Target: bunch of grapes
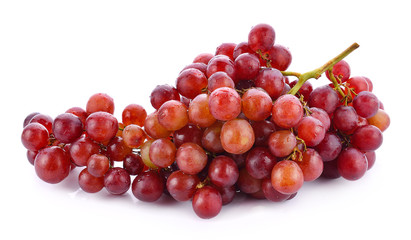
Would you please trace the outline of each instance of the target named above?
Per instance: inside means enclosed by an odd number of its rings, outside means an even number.
[[[390,119],[377,97],[372,93],[373,83],[366,77],[350,77],[350,66],[342,59],[358,46],[349,49],[316,70],[303,74],[286,71],[292,60],[291,52],[286,48],[276,43],[274,28],[266,24],[259,24],[252,28],[248,36],[248,41],[237,44],[224,43],[217,47],[215,54],[200,54],[178,74],[175,87],[166,84],[157,86],[150,95],[151,104],[156,110],[149,115],[141,105],[131,103],[122,112],[121,123],[114,116],[114,100],[106,94],[101,93],[90,96],[85,109],[75,106],[53,119],[46,114],[32,113],[26,117],[21,137],[29,162],[33,164],[38,177],[48,183],[59,183],[67,177],[73,168],[79,167],[83,168],[78,177],[79,187],[86,192],[95,193],[105,188],[109,193],[116,195],[125,194],[130,188],[133,195],[141,201],[154,202],[165,193],[178,201],[191,201],[195,213],[202,218],[216,217],[223,205],[229,204],[239,192],[258,198],[278,202],[285,201],[293,198],[306,181],[315,181],[318,177],[358,180],[373,166],[376,158],[375,151],[381,146],[383,139],[382,132],[388,128]],[[314,89],[307,79],[320,77],[323,72],[332,83]]]

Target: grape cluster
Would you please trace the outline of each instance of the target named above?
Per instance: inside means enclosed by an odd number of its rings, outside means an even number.
[[[54,118],[44,114],[32,113],[26,117],[21,137],[29,162],[33,164],[38,177],[48,183],[59,183],[68,176],[74,167],[83,167],[77,179],[81,189],[90,193],[98,192],[104,188],[110,193],[116,195],[124,194],[131,188],[132,194],[141,201],[154,202],[166,193],[178,201],[191,201],[195,213],[202,218],[216,217],[223,205],[230,203],[239,192],[258,198],[278,202],[292,199],[306,181],[315,181],[318,177],[358,180],[375,162],[375,150],[381,146],[383,139],[382,132],[388,128],[390,120],[381,103],[372,92],[373,84],[367,77],[350,77],[350,65],[341,59],[321,70],[331,82],[315,89],[301,74],[286,71],[292,60],[290,51],[281,45],[275,43],[275,31],[269,24],[258,24],[249,32],[248,41],[237,44],[224,43],[217,47],[215,54],[200,54],[178,74],[175,87],[166,84],[157,86],[151,93],[150,100],[155,111],[149,114],[139,104],[129,104],[122,112],[121,123],[114,116],[114,100],[106,94],[100,93],[90,97],[85,108],[73,107]],[[292,76],[298,77],[290,82]]]

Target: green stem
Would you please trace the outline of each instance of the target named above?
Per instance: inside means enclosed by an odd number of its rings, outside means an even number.
[[[312,78],[318,79],[323,73],[329,69],[332,69],[333,66],[347,56],[352,52],[360,46],[358,45],[360,44],[354,43],[352,45],[335,57],[329,61],[319,68],[313,70],[300,75],[299,75],[297,84],[287,93],[294,95],[295,95],[304,83],[308,80]],[[282,72],[287,74],[290,73],[294,73],[292,72]]]
[[[334,86],[334,89],[336,89],[340,95],[341,95],[344,99],[346,95],[345,95],[340,86],[334,75],[333,73],[332,75],[332,68],[330,69],[328,69],[328,73],[330,77],[330,79]]]

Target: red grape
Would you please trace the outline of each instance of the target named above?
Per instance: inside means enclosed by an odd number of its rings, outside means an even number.
[[[269,137],[268,141],[268,145],[271,152],[274,156],[279,157],[285,157],[292,153],[297,144],[297,141],[295,136],[291,131],[285,130],[281,130],[279,131],[273,132]]]
[[[135,153],[131,153],[127,155],[126,156],[123,161],[123,168],[131,175],[135,175],[139,174],[143,171],[144,167],[144,164],[142,160],[141,156]]]
[[[250,80],[254,79],[258,75],[260,67],[260,63],[258,57],[253,54],[247,53],[243,53],[236,58],[234,62],[235,69],[236,73],[236,76],[238,80]]]
[[[21,141],[24,147],[29,150],[32,151],[37,151],[47,146],[49,142],[49,133],[45,127],[39,123],[29,123],[23,130],[21,137]]]
[[[178,101],[174,100],[170,100],[166,102],[159,108],[158,113],[158,122],[169,131],[174,131],[180,129],[185,126],[188,122],[188,108],[182,103]]]
[[[310,107],[316,107],[324,110],[329,114],[333,113],[339,104],[339,97],[337,93],[329,86],[328,85],[324,85],[313,90],[310,95],[308,103]]]
[[[220,71],[227,73],[228,76],[236,83],[238,82],[236,78],[236,73],[233,61],[228,57],[224,55],[217,55],[210,60],[207,67],[206,76],[209,77],[213,74]]]
[[[247,118],[254,121],[261,121],[267,119],[271,115],[272,107],[272,101],[269,95],[265,91],[258,89],[249,89],[243,94],[242,99],[242,111]]]
[[[53,133],[56,139],[63,143],[70,143],[74,141],[82,135],[83,131],[83,125],[81,121],[78,117],[73,114],[69,113],[65,113],[58,115],[55,119],[53,125]]]
[[[270,25],[266,24],[259,24],[255,26],[254,26],[249,33],[248,38],[248,44],[250,48],[251,49],[256,52],[259,50],[262,52],[266,52],[267,51],[274,45],[275,39],[275,32],[274,30]]]
[[[87,164],[88,159],[94,154],[98,154],[100,151],[100,146],[95,142],[89,138],[84,135],[78,139],[73,143],[71,144],[70,151],[70,155],[74,164],[78,166],[86,166]]]
[[[271,67],[277,69],[281,71],[285,71],[290,65],[292,60],[292,56],[291,53],[288,48],[278,44],[276,44],[268,50],[268,58],[270,61]]]
[[[271,154],[269,149],[268,148],[260,147],[256,147],[251,150],[248,153],[245,164],[247,170],[249,174],[253,177],[257,179],[261,179],[270,177],[270,176],[272,169],[277,162],[277,161],[276,157]]]
[[[208,159],[206,154],[204,150],[198,145],[194,143],[183,143],[177,150],[177,152],[175,158],[177,164],[180,170],[181,170],[185,173],[190,174],[196,174],[202,171],[205,167]]]
[[[86,121],[85,129],[89,137],[98,142],[103,143],[107,142],[115,136],[118,130],[118,122],[116,118],[112,114],[105,112],[97,112],[90,114]]]
[[[298,137],[302,139],[306,145],[306,146],[311,147],[318,145],[324,138],[326,131],[321,121],[315,118],[310,116],[307,116],[302,118],[297,127]]]
[[[217,47],[215,55],[223,55],[228,56],[231,60],[235,60],[233,58],[233,52],[237,44],[233,43],[223,43]]]
[[[122,133],[122,137],[125,144],[130,148],[137,148],[141,146],[146,138],[146,135],[143,129],[139,126],[134,124],[130,124],[125,127]]]
[[[330,132],[327,132],[324,137],[324,138],[315,148],[322,158],[324,162],[333,160],[337,158],[342,149],[342,142],[340,138],[334,133]]]
[[[176,86],[178,91],[181,95],[186,97],[190,99],[192,99],[203,92],[203,88],[204,90],[206,88],[208,84],[206,76],[200,70],[192,68],[190,68],[181,72],[176,81]]]
[[[168,177],[167,182],[167,189],[170,194],[175,200],[180,201],[186,201],[190,200],[193,196],[195,194],[197,185],[200,183],[200,179],[195,175],[191,175],[187,174],[180,170],[176,171],[175,171]]]
[[[193,197],[192,206],[194,211],[200,218],[207,219],[212,218],[218,215],[218,214],[221,210],[222,206],[222,199],[220,193],[214,188],[210,186],[206,186],[197,190]]]
[[[351,73],[349,64],[346,61],[342,60],[333,66],[332,73],[339,84],[347,81],[349,78]],[[330,78],[328,71],[326,71],[326,75],[329,80]]]
[[[177,151],[176,147],[173,142],[168,139],[164,138],[163,138],[155,140],[152,144],[151,144],[149,152],[149,156],[152,163],[161,168],[164,168],[170,166],[174,161],[176,157],[176,151]]]
[[[69,175],[70,169],[70,160],[69,155],[61,148],[56,146],[52,146],[43,149],[39,151],[35,158],[34,165],[36,173],[40,179],[48,183],[54,184],[58,183],[65,179]]]
[[[189,121],[192,123],[196,124],[201,127],[208,127],[212,125],[216,120],[212,114],[211,114],[209,106],[209,96],[206,94],[199,94],[192,100],[189,106],[188,111]]]
[[[140,174],[133,180],[132,187],[132,192],[135,197],[141,201],[148,202],[152,202],[156,201],[161,197],[164,190],[164,182],[161,176],[155,171],[151,170]]]
[[[125,126],[127,126],[131,124],[133,124],[137,125],[141,127],[144,126],[144,123],[147,116],[147,112],[146,111],[141,105],[135,104],[130,104],[125,107],[122,113],[122,121]]]
[[[302,158],[302,160],[297,162],[297,163],[300,167],[303,173],[304,177],[304,181],[313,181],[318,178],[322,174],[323,170],[323,161],[320,155],[313,149],[309,148],[303,153]]]
[[[303,107],[301,103],[298,98],[290,94],[286,94],[278,98],[274,103],[272,109],[272,121],[277,125],[283,128],[291,128],[295,126],[300,122],[303,117],[304,112]]]
[[[335,111],[333,117],[333,123],[335,128],[344,132],[348,133],[356,129],[357,128],[359,119],[357,114],[354,108],[350,106],[339,106]]]
[[[379,109],[376,114],[372,117],[367,119],[368,123],[377,127],[383,132],[389,127],[390,123],[390,119],[389,115],[384,111],[385,110]]]
[[[367,160],[365,156],[362,152],[355,148],[351,147],[344,149],[339,156],[337,160],[337,166],[339,174],[343,177],[348,180],[357,180],[363,176],[367,170],[368,166]]]
[[[95,193],[100,191],[104,186],[104,177],[97,177],[89,173],[88,168],[84,168],[80,173],[78,177],[78,182],[81,189],[86,192],[91,193]]]
[[[383,141],[383,136],[381,131],[376,127],[372,125],[368,125],[357,129],[351,137],[351,144],[358,148],[359,150],[364,151],[373,151],[379,148],[381,145]]]
[[[235,154],[239,154],[244,153],[251,149],[254,143],[255,139],[254,133],[252,128],[248,121],[241,119],[234,119],[226,122],[222,127],[220,137],[221,143],[225,151]]]
[[[377,112],[379,108],[379,101],[377,97],[372,93],[367,91],[363,91],[358,94],[353,100],[353,106],[355,109],[358,115],[364,118],[369,118],[374,116]]]
[[[99,111],[106,112],[112,114],[114,113],[114,100],[108,95],[104,93],[99,93],[92,95],[89,99],[86,106],[86,110],[87,114],[91,114]]]
[[[232,186],[235,184],[239,176],[239,171],[237,166],[233,159],[223,155],[214,158],[211,162],[208,169],[208,175],[212,183],[216,185],[217,187],[224,188]]]
[[[237,92],[233,88],[223,87],[217,89],[210,94],[209,99],[209,109],[213,117],[216,119],[224,121],[230,120],[236,118],[240,114],[241,110],[241,98]]]
[[[255,80],[255,83],[256,87],[259,87],[263,89],[268,93],[271,98],[275,99],[279,97],[282,93],[285,84],[283,76],[279,70],[272,68],[263,68],[258,74]]]
[[[193,61],[193,63],[197,63],[197,62],[201,63],[208,64],[208,63],[214,56],[213,54],[209,53],[204,53],[197,55]]]
[[[286,194],[291,194],[295,193],[302,187],[304,180],[304,176],[302,170],[296,162],[289,160],[285,160],[277,163],[274,167],[271,174],[271,182],[275,190],[281,193]]]
[[[121,195],[127,192],[130,187],[131,183],[131,179],[129,173],[124,169],[119,167],[115,167],[113,168],[112,168],[105,174],[104,179],[104,185],[108,192],[114,195]]]

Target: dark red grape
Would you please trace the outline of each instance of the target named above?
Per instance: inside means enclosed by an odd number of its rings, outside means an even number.
[[[337,160],[337,166],[339,174],[344,178],[348,180],[357,180],[363,176],[367,170],[368,166],[367,160],[365,156],[362,152],[355,148],[351,147],[344,149],[339,156]]]
[[[155,171],[151,170],[151,171],[144,172],[140,174],[133,180],[132,187],[132,192],[135,197],[141,201],[148,202],[153,202],[158,200],[162,196],[164,189],[164,182],[161,176]]]
[[[131,179],[129,173],[124,169],[119,167],[115,167],[113,168],[112,168],[105,174],[104,179],[104,185],[108,192],[114,195],[121,195],[127,192],[130,187],[131,183]]]
[[[244,53],[240,55],[235,59],[234,64],[236,72],[236,76],[238,80],[250,80],[254,79],[258,75],[260,68],[260,63],[258,58],[256,55],[248,53]]]
[[[276,157],[271,154],[269,149],[268,148],[260,147],[256,147],[249,151],[246,159],[245,166],[249,174],[253,177],[257,179],[261,179],[270,177],[270,176],[272,169],[277,162],[277,161]]]
[[[144,169],[144,164],[142,160],[141,156],[135,153],[131,153],[127,155],[126,156],[123,161],[123,168],[131,175],[136,175],[141,173]]]
[[[208,175],[212,183],[216,185],[217,187],[224,188],[232,186],[235,184],[239,176],[239,171],[237,166],[233,159],[223,155],[214,158],[211,162],[208,169]]]
[[[59,115],[54,119],[53,128],[53,133],[56,139],[63,143],[70,143],[74,141],[82,135],[83,131],[83,125],[81,121],[78,117],[73,114],[69,113],[64,113]]]
[[[290,65],[292,60],[292,56],[291,53],[288,48],[278,44],[276,44],[268,50],[268,58],[270,61],[271,67],[272,67],[281,71],[285,71]]]
[[[337,158],[342,149],[342,142],[340,138],[334,133],[330,132],[327,132],[324,137],[324,138],[315,148],[322,158],[323,162],[331,161]]]
[[[257,179],[251,176],[246,169],[247,168],[242,168],[239,173],[239,177],[237,183],[237,185],[241,192],[243,192],[249,194],[255,193],[261,190],[261,184],[262,180],[261,179]]]
[[[279,97],[282,93],[285,84],[284,81],[283,76],[279,70],[272,68],[263,68],[258,74],[255,80],[255,83],[256,87],[259,87],[263,89],[268,93],[271,98],[275,99]]]
[[[107,155],[110,159],[110,160],[119,162],[123,161],[126,156],[132,152],[132,148],[128,147],[125,143],[122,137],[115,137],[111,139],[107,146]]]
[[[267,199],[274,202],[281,202],[286,200],[290,198],[291,195],[289,194],[284,194],[279,192],[273,188],[270,178],[263,179],[261,187],[265,197]]]
[[[358,125],[358,116],[354,108],[350,106],[339,106],[335,111],[333,117],[333,123],[335,128],[344,132],[348,133],[356,129]]]
[[[316,107],[324,110],[329,114],[333,113],[339,104],[339,97],[337,93],[329,86],[328,85],[324,85],[313,90],[310,95],[308,103],[310,107]]]
[[[358,115],[364,118],[369,118],[374,116],[377,112],[379,108],[379,101],[377,97],[372,93],[367,91],[363,91],[358,94],[353,100],[353,106],[355,109]]]
[[[351,137],[351,144],[359,149],[359,150],[364,151],[373,151],[379,148],[381,145],[383,141],[383,136],[381,131],[376,127],[372,125],[367,125],[369,126],[362,127],[357,129]]]
[[[170,194],[175,200],[180,201],[186,201],[190,200],[193,196],[195,194],[197,185],[200,183],[200,179],[195,175],[192,175],[186,174],[182,171],[178,170],[179,171],[175,171],[168,177],[167,182],[167,189]]]
[[[269,137],[276,129],[275,130],[275,125],[273,122],[266,120],[262,121],[260,121],[252,122],[251,126],[252,126],[254,132],[255,138],[255,146],[268,146],[268,141]]]

